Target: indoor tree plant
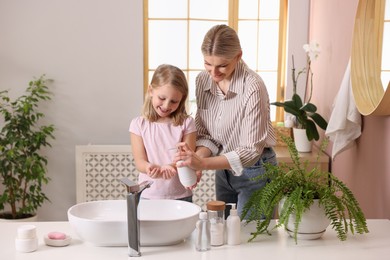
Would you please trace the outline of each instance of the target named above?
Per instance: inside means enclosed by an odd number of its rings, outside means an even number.
[[[47,80],[43,74],[41,77],[30,82],[26,90],[26,93],[13,100],[9,96],[8,90],[0,91],[0,113],[3,121],[0,133],[0,173],[1,177],[0,192],[0,214],[0,218],[13,219],[25,218],[36,214],[36,211],[44,202],[49,200],[42,190],[42,185],[48,183],[49,179],[46,174],[47,158],[39,152],[42,148],[50,145],[48,139],[53,138],[54,126],[50,124],[46,125],[39,125],[40,119],[44,117],[43,113],[38,111],[38,106],[41,101],[50,100],[51,94],[48,89],[47,84]]]
[[[248,223],[253,221],[257,221],[256,231],[252,233],[251,240],[261,233],[267,232],[270,224],[274,216],[275,209],[279,207],[279,218],[277,224],[274,228],[283,226],[286,228],[292,216],[294,217],[293,230],[290,230],[290,234],[294,237],[297,243],[298,229],[302,223],[302,218],[312,205],[317,200],[324,213],[328,219],[331,227],[335,230],[339,239],[343,241],[347,239],[348,232],[362,234],[368,232],[366,220],[357,200],[350,189],[344,183],[331,173],[320,169],[318,165],[309,170],[307,161],[302,163],[291,137],[281,136],[286,143],[293,163],[292,166],[282,163],[278,165],[265,164],[266,172],[264,175],[255,178],[255,180],[264,178],[269,180],[265,187],[254,192],[246,204],[241,217],[246,219]],[[321,145],[320,153],[324,150],[329,139],[324,139]]]
[[[292,70],[293,92],[292,99],[282,102],[274,102],[270,104],[280,107],[283,107],[285,111],[293,116],[294,126],[299,129],[305,129],[308,140],[319,140],[319,134],[317,126],[326,131],[327,125],[327,121],[317,112],[317,108],[314,104],[310,102],[311,100],[313,89],[313,73],[311,67],[311,62],[317,58],[319,53],[319,45],[314,42],[309,44],[305,44],[303,47],[306,53],[307,59],[307,66],[302,69],[297,73],[294,62],[294,56],[292,56]],[[301,75],[306,75],[304,97],[303,99],[297,92],[297,87]],[[307,93],[309,93],[309,97],[305,98]]]

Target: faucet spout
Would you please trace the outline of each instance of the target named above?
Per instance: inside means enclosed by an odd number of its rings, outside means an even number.
[[[127,215],[128,237],[128,241],[129,253],[128,253],[130,257],[136,257],[141,256],[140,247],[140,222],[138,216],[138,206],[142,191],[151,186],[152,181],[145,181],[139,184],[136,183],[126,178],[122,178],[120,181],[126,185],[128,194],[127,195]]]

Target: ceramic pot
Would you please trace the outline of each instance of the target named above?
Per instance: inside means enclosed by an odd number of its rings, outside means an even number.
[[[298,152],[311,152],[312,150],[312,141],[309,141],[306,134],[306,130],[304,129],[293,128],[293,132],[294,140],[295,145]]]
[[[319,205],[319,200],[314,200],[314,202],[308,210],[303,213],[301,221],[298,228],[297,239],[306,240],[318,239],[325,233],[326,229],[329,225],[330,221],[325,214],[325,210]],[[288,234],[292,237],[294,237],[294,232],[295,214],[291,214],[289,218],[288,224],[285,228]],[[284,200],[282,200],[279,205],[279,210],[282,208]]]

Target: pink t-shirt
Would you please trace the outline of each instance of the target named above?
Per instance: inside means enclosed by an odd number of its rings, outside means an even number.
[[[134,134],[141,136],[143,140],[147,156],[149,162],[159,165],[171,164],[175,152],[168,149],[176,147],[176,144],[182,141],[184,136],[191,133],[196,132],[195,123],[194,119],[189,116],[181,126],[175,126],[171,123],[167,123],[151,122],[141,116],[135,118],[131,121],[129,131]],[[153,183],[150,188],[145,189],[142,194],[142,198],[155,199],[177,199],[187,197],[192,195],[191,190],[185,188],[181,183],[177,175],[168,180],[162,179],[153,179],[144,173],[139,173],[139,182],[152,179]]]

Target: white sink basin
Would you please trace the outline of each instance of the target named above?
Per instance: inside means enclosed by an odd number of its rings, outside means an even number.
[[[138,216],[140,220],[140,240],[141,246],[163,246],[176,244],[181,242],[191,234],[195,228],[201,208],[195,204],[184,201],[176,200],[140,200],[139,207]],[[68,209],[68,218],[71,225],[81,240],[97,246],[128,246],[127,211],[126,200],[102,200],[76,204]]]

